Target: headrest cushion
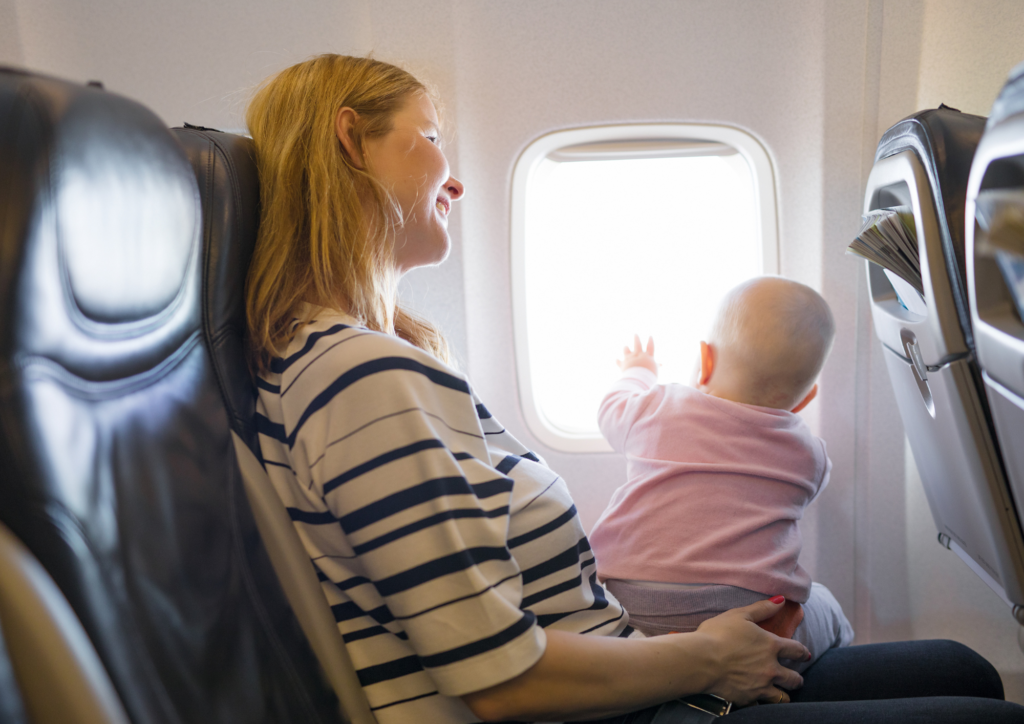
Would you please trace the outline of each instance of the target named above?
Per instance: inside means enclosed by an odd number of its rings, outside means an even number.
[[[5,259],[0,275],[11,294],[0,299],[0,347],[20,360],[49,360],[79,378],[95,381],[120,379],[153,369],[199,332],[202,227],[199,195],[195,177],[184,151],[157,116],[134,101],[98,89],[7,69],[0,69],[0,221],[0,253]]]
[[[1024,112],[1024,61],[1012,69],[992,108],[986,128],[991,127],[1010,117]]]
[[[100,322],[123,323],[150,317],[165,309],[179,292],[193,245],[198,243],[199,212],[194,176],[188,162],[155,117],[137,118],[135,123],[123,123],[125,114],[139,115],[133,104],[120,102],[98,91],[84,89],[55,121],[49,180],[54,198],[58,238],[73,299],[84,316]],[[105,103],[95,102],[98,94]]]

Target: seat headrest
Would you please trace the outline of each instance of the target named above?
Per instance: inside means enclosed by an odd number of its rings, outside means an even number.
[[[985,118],[968,114],[944,106],[937,109],[921,111],[898,122],[884,133],[876,149],[875,162],[908,150],[914,152],[921,162],[927,174],[937,215],[942,247],[957,312],[968,345],[973,348],[968,302],[965,257],[965,214],[966,192],[973,157],[985,127]]]
[[[1024,112],[1024,61],[1012,69],[992,108],[986,128],[991,127],[1010,117]]]
[[[259,219],[259,183],[252,142],[249,138],[206,128],[187,126],[171,130],[186,152],[197,177],[205,216],[203,274],[203,326],[210,345],[214,369],[233,429],[258,456],[258,444],[254,426],[256,390],[246,362],[244,341],[246,329],[245,298],[244,294],[246,275],[255,245]]]
[[[82,379],[100,381],[131,375],[154,367],[196,330],[197,289],[194,280],[200,249],[201,217],[195,176],[173,138],[153,112],[132,101],[100,89],[6,69],[0,70],[0,219],[0,244],[5,277],[17,280],[15,298],[0,300],[14,328],[0,331],[0,342],[16,354],[50,359]]]

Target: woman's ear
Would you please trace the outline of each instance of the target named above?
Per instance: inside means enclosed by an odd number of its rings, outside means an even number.
[[[791,409],[791,413],[797,413],[803,409],[816,397],[818,390],[818,386],[816,383],[808,393],[795,407]]]
[[[338,112],[335,121],[335,128],[336,134],[345,152],[357,168],[364,169],[363,155],[355,138],[354,130],[359,116],[351,107],[341,107]]]
[[[700,341],[700,369],[698,377],[698,388],[707,384],[710,380],[714,371],[715,361],[715,352],[713,347],[704,341]]]

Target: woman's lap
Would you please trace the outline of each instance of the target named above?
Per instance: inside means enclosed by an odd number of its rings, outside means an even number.
[[[957,696],[1003,699],[1003,688],[999,675],[989,662],[968,647],[949,640],[930,640],[870,644],[833,649],[827,652],[804,673],[804,687],[791,693],[793,702],[828,702],[927,697]]]
[[[862,645],[831,650],[804,673],[804,687],[791,693],[792,704],[752,706],[729,714],[729,721],[738,724],[851,724],[872,723],[913,724],[931,722],[938,724],[957,724],[982,721],[997,724],[1024,721],[1024,708],[1004,701],[1001,679],[990,663],[967,647],[952,641],[935,640]],[[686,722],[688,707],[670,702],[658,719],[658,723]],[[609,720],[607,724],[646,724],[654,719],[655,709]],[[678,710],[678,718],[671,715]]]

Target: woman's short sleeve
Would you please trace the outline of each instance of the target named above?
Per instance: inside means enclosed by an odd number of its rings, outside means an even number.
[[[532,613],[522,610],[522,578],[507,543],[512,480],[491,467],[483,431],[468,383],[461,375],[400,340],[342,323],[308,328],[260,384],[260,432],[266,465],[315,564],[336,590],[335,612],[347,640],[363,640],[364,646],[349,645],[363,682],[379,676],[388,681],[425,670],[443,695],[457,696],[501,683],[530,668],[543,654],[545,638]]]

